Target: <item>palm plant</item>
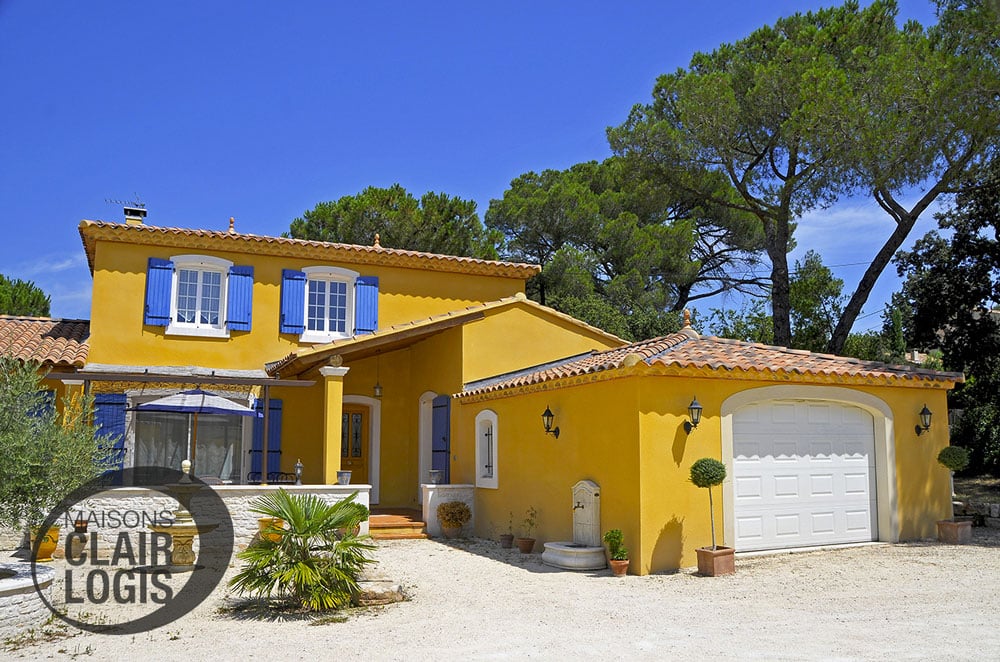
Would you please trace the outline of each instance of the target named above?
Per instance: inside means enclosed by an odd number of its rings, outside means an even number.
[[[330,504],[314,494],[295,495],[281,489],[258,497],[250,506],[253,512],[285,521],[284,527],[269,532],[280,534],[271,538],[262,537],[236,556],[247,563],[230,581],[230,586],[240,593],[258,597],[283,597],[308,610],[319,611],[346,607],[359,590],[358,579],[365,565],[374,562],[367,553],[375,549],[370,537],[354,535],[353,530],[370,514],[365,506],[355,502],[357,491],[341,502]]]

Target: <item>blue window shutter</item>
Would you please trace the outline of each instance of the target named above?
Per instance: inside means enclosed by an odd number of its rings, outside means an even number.
[[[282,415],[282,399],[270,398],[269,414],[268,457],[267,468],[268,474],[280,471],[281,441]],[[257,399],[255,407],[258,414],[253,420],[253,433],[251,451],[250,473],[255,475],[252,480],[260,479],[261,465],[261,458],[263,447],[263,407],[265,402],[261,399]]]
[[[305,330],[305,295],[306,277],[304,272],[294,270],[284,269],[282,273],[281,305],[280,318],[280,333],[302,334]]]
[[[144,323],[148,325],[161,326],[168,326],[170,322],[171,298],[173,271],[174,264],[169,260],[151,257],[148,261],[145,301]]]
[[[123,393],[99,393],[94,396],[94,413],[93,418],[95,430],[95,436],[101,440],[101,447],[108,452],[111,466],[107,473],[123,470],[126,450],[125,445],[126,418],[127,396]],[[121,485],[121,475],[119,472],[111,484]]]
[[[227,317],[226,324],[230,330],[250,331],[251,327],[252,311],[253,266],[231,266],[229,270],[227,301]]]
[[[447,485],[450,481],[450,395],[444,394],[434,398],[432,402],[432,469],[444,471],[444,481]]]
[[[35,408],[28,412],[29,417],[43,419],[55,415],[55,392],[52,390],[44,390],[38,392],[39,399]]]
[[[356,280],[355,289],[355,324],[354,335],[361,335],[371,333],[378,329],[378,303],[379,281],[378,277],[370,276],[361,276]]]

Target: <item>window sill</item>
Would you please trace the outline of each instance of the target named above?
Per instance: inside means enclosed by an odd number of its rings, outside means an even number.
[[[351,336],[347,334],[328,334],[304,333],[299,336],[299,341],[303,343],[324,344],[339,340],[350,338]]]
[[[191,327],[176,325],[171,325],[166,328],[165,334],[175,336],[200,337],[223,338],[230,338],[229,330],[225,328],[209,328]]]
[[[479,478],[476,482],[476,487],[482,489],[498,489],[498,480],[495,478]]]

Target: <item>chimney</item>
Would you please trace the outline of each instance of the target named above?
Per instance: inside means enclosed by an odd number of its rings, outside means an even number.
[[[147,210],[143,208],[126,206],[124,209],[125,221],[127,225],[143,225],[143,220],[147,214]]]

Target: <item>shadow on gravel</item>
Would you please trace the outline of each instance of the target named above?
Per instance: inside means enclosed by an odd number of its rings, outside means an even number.
[[[613,577],[610,568],[590,571],[582,571],[568,570],[547,565],[542,560],[543,542],[536,542],[535,551],[529,554],[523,554],[517,548],[505,549],[496,541],[478,538],[460,538],[451,540],[436,538],[433,541],[447,547],[467,552],[511,566],[520,568],[528,572],[541,574],[571,572],[582,576],[605,577]]]

